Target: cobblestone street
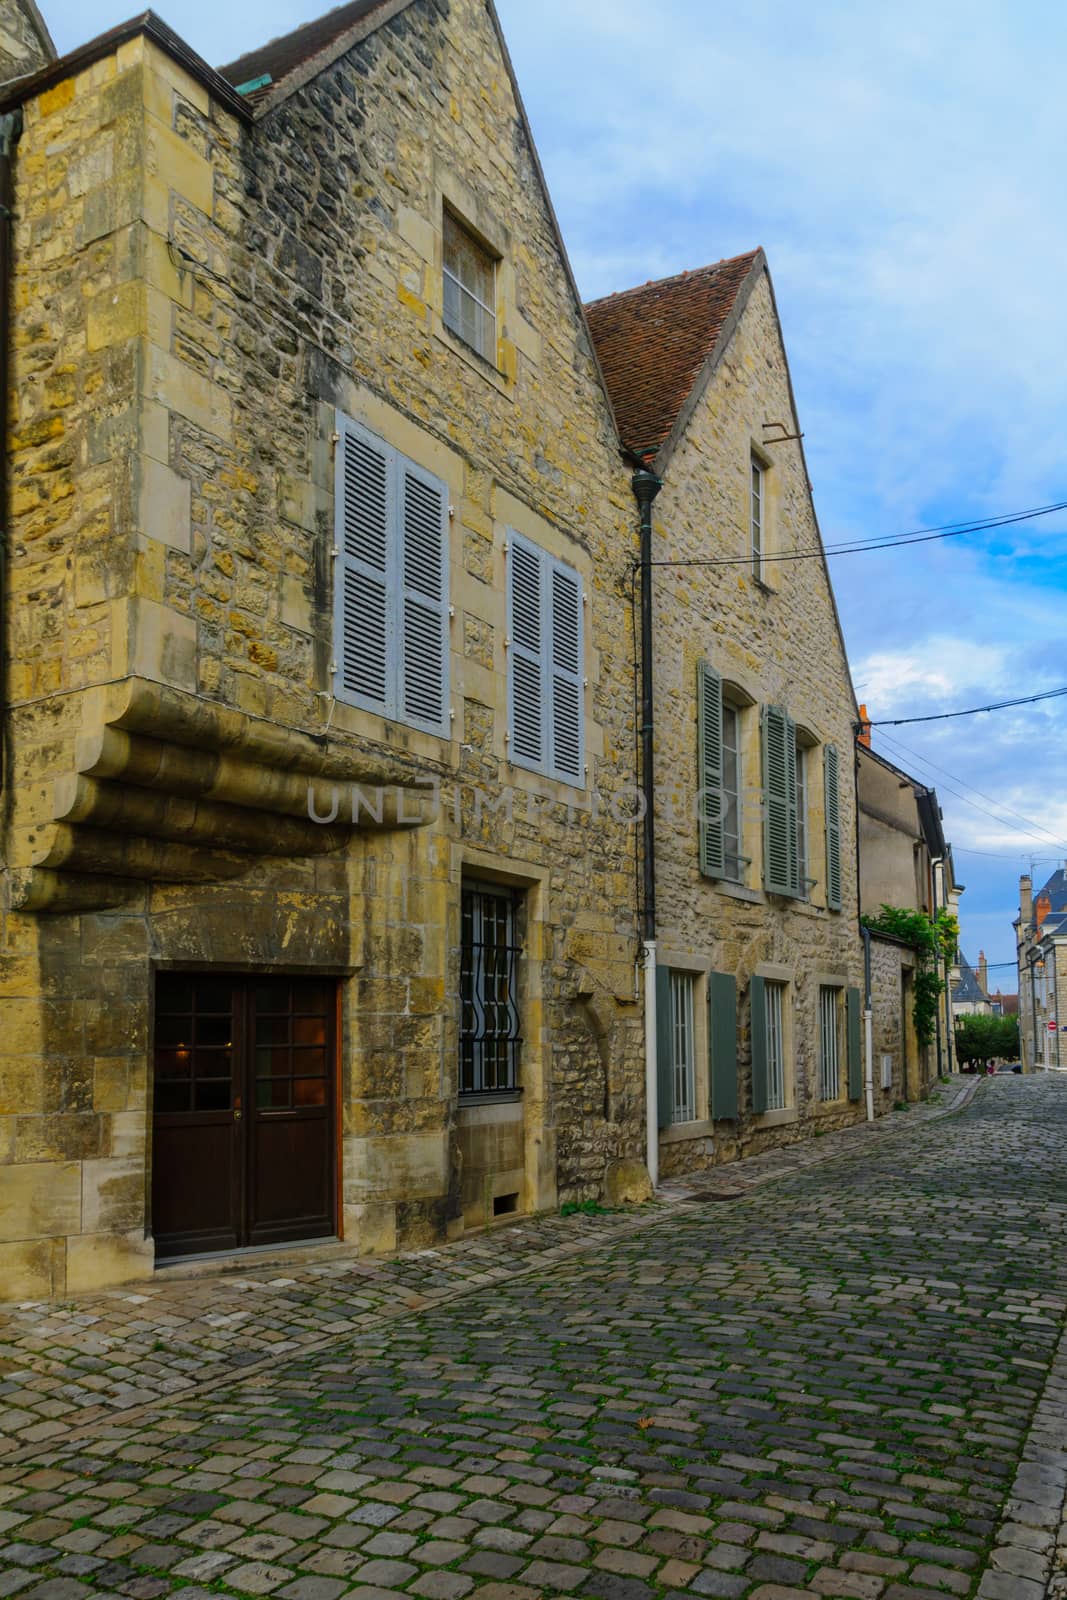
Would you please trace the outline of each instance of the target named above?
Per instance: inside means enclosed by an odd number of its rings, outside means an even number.
[[[1067,1295],[1067,1078],[985,1080],[968,1106],[947,1118],[922,1111],[709,1176],[706,1191],[630,1216],[532,1222],[394,1265],[325,1259],[313,1271],[178,1280],[59,1307],[10,1308],[0,1320],[0,1593],[38,1600],[238,1594],[333,1600],[343,1595],[536,1600],[544,1594],[618,1600],[690,1595],[782,1600],[801,1595],[910,1600],[949,1596],[1036,1600],[1048,1593],[1067,1479],[1067,1366],[1059,1349]]]

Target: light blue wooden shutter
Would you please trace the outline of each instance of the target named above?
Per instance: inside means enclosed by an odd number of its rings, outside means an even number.
[[[861,1045],[860,1012],[860,990],[851,986],[846,995],[848,1092],[850,1100],[859,1100],[863,1092],[863,1065]]]
[[[701,872],[708,876],[721,877],[725,874],[723,770],[722,734],[723,728],[723,704],[721,675],[702,661],[698,667],[697,699],[698,709],[698,782],[700,793],[699,820],[699,859]]]
[[[508,589],[509,636],[509,752],[511,759],[523,765],[543,767],[545,759],[547,724],[544,673],[544,651],[546,624],[543,612],[542,552],[509,530]]]
[[[583,628],[581,579],[573,570],[552,558],[543,557],[547,583],[546,609],[550,620],[550,634],[547,666],[551,715],[551,746],[549,768],[551,775],[559,780],[580,786],[584,785]]]
[[[799,894],[799,869],[797,839],[797,795],[795,725],[781,707],[769,706],[763,708],[762,723],[764,805],[764,885],[769,892],[793,896]]]
[[[391,717],[395,714],[395,633],[393,569],[395,512],[394,451],[340,413],[337,419],[338,440],[335,455],[335,602],[334,609],[335,695]]]
[[[399,718],[438,733],[449,732],[448,517],[447,485],[402,456],[398,461],[401,537],[399,567]]]
[[[674,1113],[674,1062],[672,1017],[670,983],[670,968],[657,964],[656,971],[656,1038],[657,1060],[657,1096],[658,1128],[662,1129],[672,1124]]]
[[[738,1112],[737,1066],[737,1016],[736,981],[734,975],[711,972],[708,978],[708,1032],[711,1115],[713,1119],[736,1119]]]
[[[824,772],[827,884],[827,904],[829,909],[840,911],[842,903],[842,874],[839,759],[836,747],[828,744],[824,749]]]
[[[763,1114],[768,1108],[768,1057],[766,991],[766,983],[762,977],[754,976],[750,982],[750,1027],[752,1094],[752,1106],[754,1114]]]

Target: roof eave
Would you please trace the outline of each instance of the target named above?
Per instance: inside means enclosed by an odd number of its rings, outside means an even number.
[[[153,11],[149,10],[100,35],[72,51],[48,63],[37,71],[12,82],[0,94],[0,113],[9,110],[113,53],[125,43],[140,35],[149,39],[208,90],[212,97],[248,125],[252,120],[251,109],[230,83],[205,61]]]

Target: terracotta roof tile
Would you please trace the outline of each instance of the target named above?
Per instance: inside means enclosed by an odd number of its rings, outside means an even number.
[[[615,411],[623,446],[641,455],[656,453],[668,437],[737,300],[739,291],[760,252],[756,250],[697,270],[647,284],[588,304],[585,308],[593,339]]]
[[[236,86],[255,81],[269,75],[271,89],[283,81],[287,76],[333,44],[342,34],[383,5],[386,0],[350,0],[320,17],[245,54],[229,64],[218,69],[221,76]],[[248,96],[253,102],[263,94]]]

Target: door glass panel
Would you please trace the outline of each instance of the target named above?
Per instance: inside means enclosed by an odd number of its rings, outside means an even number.
[[[233,981],[229,979],[207,980],[197,980],[195,987],[197,1011],[203,1013],[231,1013],[233,996]]]
[[[155,1089],[154,1110],[157,1115],[179,1114],[190,1110],[191,1093],[189,1085],[177,1082],[162,1082],[157,1084]]]
[[[156,997],[157,1013],[172,1012],[190,1013],[193,1008],[193,985],[190,979],[174,974],[159,974],[156,984]]]
[[[301,1106],[324,1105],[326,1100],[326,1083],[324,1078],[302,1078],[294,1080],[294,1105]]]
[[[258,1079],[256,1089],[256,1103],[260,1109],[288,1109],[290,1104],[290,1080],[286,1078]]]
[[[230,1110],[230,1085],[228,1080],[199,1080],[196,1085],[196,1110],[201,1111],[211,1111],[216,1112]]]
[[[157,1050],[155,1060],[156,1081],[189,1079],[191,1073],[192,1061],[190,1051],[183,1049],[175,1050]]]
[[[255,1007],[258,1014],[267,1014],[280,1012],[285,1013],[288,1009],[288,986],[280,984],[257,986],[255,997]]]
[[[311,1016],[299,1017],[294,1018],[293,1029],[293,1039],[295,1044],[310,1045],[325,1045],[326,1033],[326,1022],[324,1016]]]
[[[189,1045],[192,1041],[192,1019],[190,1015],[164,1016],[157,1017],[155,1033],[156,1046],[166,1048]]]
[[[267,1017],[259,1016],[256,1022],[256,1041],[258,1045],[265,1045],[274,1044],[283,1045],[287,1044],[289,1036],[289,1020],[287,1016],[273,1017]]]
[[[293,1073],[297,1076],[323,1075],[326,1070],[326,1057],[324,1049],[303,1048],[292,1051],[293,1061]]]
[[[196,1042],[198,1046],[219,1046],[230,1047],[232,1026],[230,1015],[222,1016],[198,1017],[196,1021]]]

